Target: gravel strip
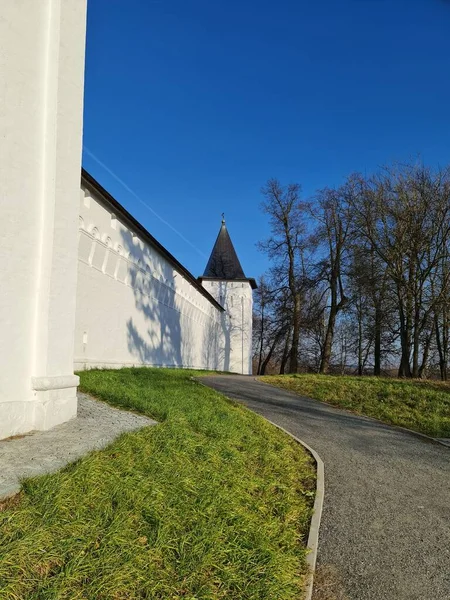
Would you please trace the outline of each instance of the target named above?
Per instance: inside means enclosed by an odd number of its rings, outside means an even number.
[[[134,431],[143,427],[156,424],[156,422],[144,416],[111,407],[105,403],[93,399],[85,394],[78,393],[78,414],[76,418],[47,431],[35,432],[11,439],[0,441],[0,500],[16,494],[21,489],[20,480],[56,471],[93,450],[104,448],[122,433]]]
[[[351,600],[450,600],[450,450],[446,447],[383,424],[265,384],[244,376],[215,376],[202,378],[202,382],[230,397],[240,400],[247,406],[301,438],[319,453],[325,464],[325,499],[319,538],[318,566],[332,569],[344,586],[345,595]]]

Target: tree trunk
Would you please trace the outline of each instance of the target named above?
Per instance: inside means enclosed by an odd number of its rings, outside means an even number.
[[[289,353],[290,331],[287,331],[286,335],[285,344],[283,352],[282,359],[280,367],[280,375],[285,373],[285,369],[289,355]]]
[[[266,357],[262,363],[261,366],[259,373],[260,375],[264,375],[269,362],[272,356],[278,340],[276,338],[270,348],[268,353]]]
[[[297,291],[294,298],[293,321],[292,344],[290,356],[289,367],[289,373],[297,373],[298,369],[298,351],[299,347],[300,327],[300,320],[301,316],[300,311],[301,307],[300,302],[300,295]]]
[[[420,316],[419,312],[418,303],[416,303],[416,308],[414,316],[414,321],[413,344],[413,362],[412,375],[414,379],[420,377],[419,362],[420,335]]]
[[[441,339],[439,323],[439,318],[436,312],[434,317],[435,327],[435,332],[437,349],[438,349],[439,360],[440,376],[442,381],[447,381],[447,372],[445,354],[443,344]]]
[[[340,364],[340,368],[341,376],[345,374],[346,363],[347,353],[347,345],[346,341],[345,334],[344,334],[341,340]]]
[[[400,364],[398,373],[398,377],[405,378],[412,378],[412,372],[410,367],[409,350],[408,345],[404,343],[403,339],[401,340],[402,346],[401,352],[402,351]]]
[[[401,359],[397,377],[405,378],[411,378],[412,374],[410,364],[410,349],[409,323],[405,315],[404,307],[399,293],[399,308],[400,330],[401,354]]]
[[[381,376],[381,311],[379,306],[376,306],[375,311],[375,321],[374,344],[374,376]]]
[[[363,352],[362,329],[362,313],[361,298],[360,296],[358,306],[358,375],[361,376],[363,375]]]
[[[426,337],[425,342],[423,355],[421,364],[418,370],[418,376],[421,380],[424,376],[424,375],[428,360],[430,347],[432,338],[434,333],[433,328],[433,326],[428,336]]]
[[[330,311],[326,332],[323,348],[319,372],[323,374],[328,373],[330,364],[332,348],[337,311],[336,303],[332,301]]]
[[[444,305],[443,314],[442,340],[443,358],[443,363],[442,376],[444,381],[447,381],[448,375],[448,367],[449,345],[450,321],[448,314],[448,304]]]
[[[260,340],[259,359],[258,363],[257,374],[261,374],[261,368],[263,360],[264,338],[264,311],[262,308],[261,315],[261,323]]]

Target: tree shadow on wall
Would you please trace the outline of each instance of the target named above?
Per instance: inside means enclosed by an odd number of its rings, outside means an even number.
[[[208,368],[224,371],[233,371],[240,372],[246,370],[242,360],[243,345],[247,342],[246,332],[242,318],[240,318],[240,311],[233,310],[233,302],[241,302],[240,297],[237,293],[235,288],[229,286],[229,281],[219,281],[218,286],[219,302],[226,310],[220,314],[220,319],[215,328],[209,328],[205,330],[203,342],[203,356],[204,364],[208,364]],[[215,360],[211,364],[210,357],[214,356]]]
[[[228,286],[226,282],[219,282],[219,293],[222,300],[221,304],[226,310],[221,316],[221,323],[220,321],[222,342],[219,348],[219,354],[224,371],[230,371],[231,343],[231,339],[233,327],[232,320],[230,317],[228,309]]]
[[[229,371],[230,363],[230,319],[226,312],[219,314],[219,321],[211,322],[204,329],[202,340],[202,365],[206,368],[210,370]]]
[[[211,255],[205,270],[205,277],[216,279],[218,287],[217,291],[219,303],[225,308],[225,312],[221,314],[220,325],[221,334],[218,349],[218,360],[221,370],[228,371],[233,369],[239,372],[244,371],[243,356],[243,337],[246,332],[239,308],[235,302],[242,302],[237,289],[233,285],[235,279],[246,278],[230,240],[229,244],[222,245],[221,249]],[[206,347],[211,342],[206,341]]]
[[[133,293],[136,314],[126,320],[128,351],[139,363],[160,366],[181,367],[192,362],[189,345],[183,342],[183,334],[181,320],[181,314],[176,305],[175,278],[180,275],[160,256],[128,231],[121,231],[124,253],[122,259],[125,263],[126,281]]]
[[[206,316],[189,296],[198,294],[197,290],[186,287],[182,295],[176,293],[176,279],[181,276],[169,263],[130,232],[123,230],[121,234],[124,250],[122,260],[125,266],[122,270],[129,288],[132,292],[136,312],[126,320],[128,350],[138,363],[159,366],[205,368],[213,370],[229,371],[233,368],[240,370],[240,364],[233,365],[231,360],[232,344],[240,344],[243,327],[238,314],[230,318],[229,309],[230,294],[234,293],[226,281],[219,282],[219,302],[225,309],[224,313],[217,311],[217,319]],[[236,349],[236,358],[239,358],[239,348]]]

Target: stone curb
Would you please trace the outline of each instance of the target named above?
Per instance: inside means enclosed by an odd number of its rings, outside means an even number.
[[[321,519],[323,508],[325,488],[324,481],[324,463],[316,451],[303,441],[282,427],[258,413],[254,413],[261,417],[266,421],[289,436],[306,449],[312,456],[316,463],[316,488],[315,497],[307,544],[308,553],[306,557],[308,572],[307,580],[304,587],[305,591],[304,600],[311,600],[313,591],[314,576],[317,558],[319,533]],[[205,385],[198,379],[192,378],[201,385],[210,389],[214,389]]]
[[[304,395],[292,391],[261,380],[257,375],[252,378],[257,382],[264,384],[270,387],[278,389],[306,399],[321,403],[332,408],[345,412],[351,415],[374,421],[388,427],[402,431],[424,439],[431,443],[438,444],[445,447],[450,448],[450,437],[448,440],[444,438],[442,439],[432,437],[426,434],[421,433],[402,426],[387,423],[377,418],[362,414],[357,413],[345,408],[340,407],[331,403]]]
[[[318,453],[307,444],[284,428],[263,416],[263,418],[267,421],[285,433],[306,449],[313,457],[317,465],[316,476],[316,490],[312,516],[307,544],[309,550],[306,559],[309,570],[307,581],[305,585],[305,600],[311,600],[313,591],[314,577],[317,558],[319,534],[320,525],[323,508],[325,488],[324,481],[324,464]]]

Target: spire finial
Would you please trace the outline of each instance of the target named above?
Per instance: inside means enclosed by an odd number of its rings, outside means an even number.
[[[223,211],[222,216],[222,225],[225,225],[225,215]]]

